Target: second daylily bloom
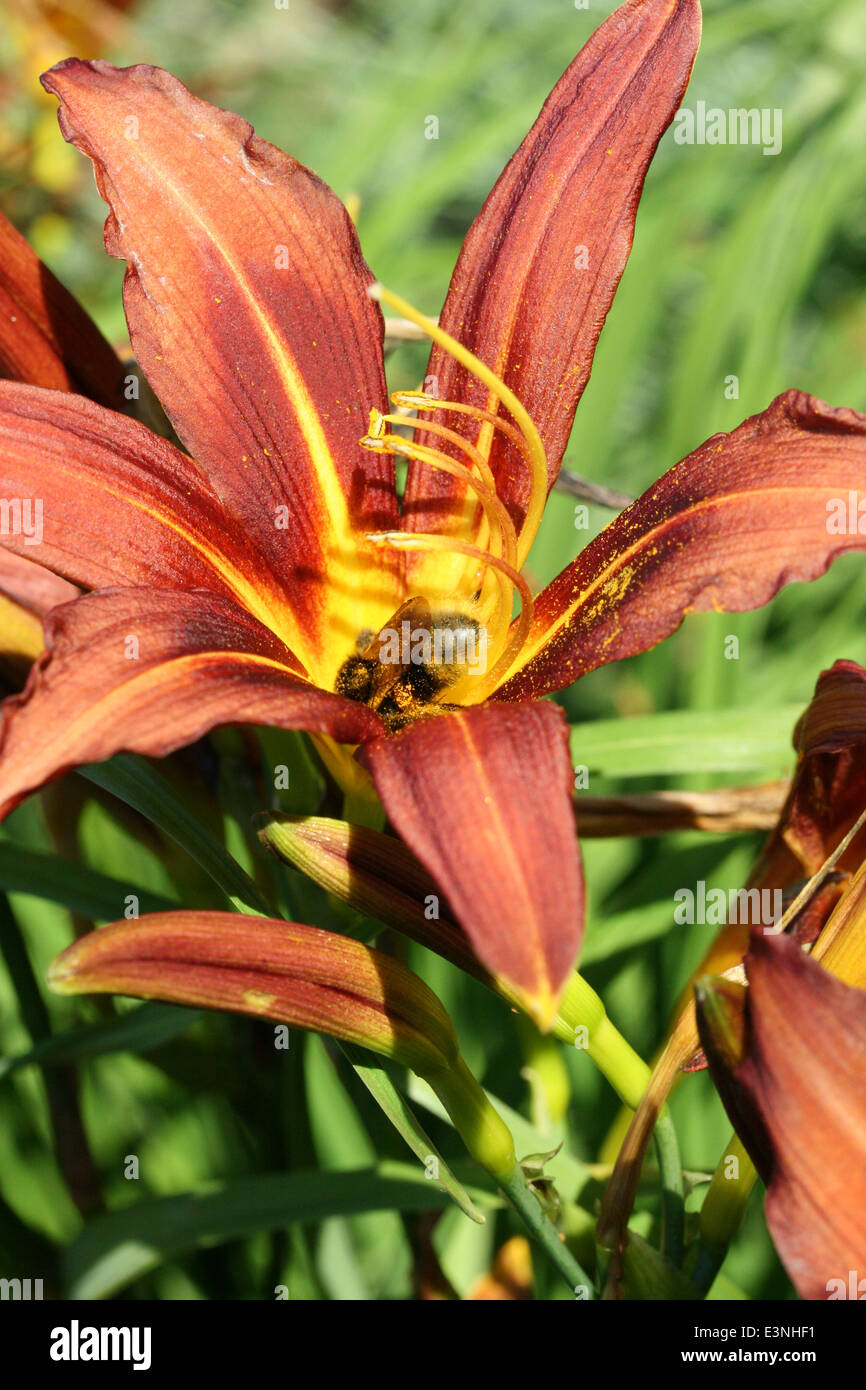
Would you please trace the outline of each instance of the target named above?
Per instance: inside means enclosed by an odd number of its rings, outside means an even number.
[[[730,1117],[767,1185],[766,1216],[775,1243],[800,1296],[810,1300],[866,1298],[866,1106],[863,1089],[863,1060],[866,1055],[866,992],[841,982],[806,956],[789,937],[766,937],[755,932],[746,963],[748,987],[709,977],[698,986],[698,1020],[713,1076]]]
[[[790,391],[730,434],[710,438],[615,520],[534,600],[522,572],[590,370],[595,345],[630,250],[637,204],[648,164],[685,91],[700,33],[698,0],[631,0],[599,28],[560,80],[469,232],[446,299],[427,376],[432,392],[401,397],[423,417],[412,440],[399,433],[386,403],[381,316],[349,216],[320,179],[256,135],[245,121],[198,100],[163,70],[67,60],[43,78],[59,99],[62,133],[91,158],[109,213],[105,246],[128,264],[123,296],[134,352],[188,453],[91,399],[14,383],[0,388],[0,495],[40,500],[40,546],[14,530],[2,538],[12,550],[95,592],[55,610],[46,623],[46,649],[23,695],[7,704],[0,742],[0,811],[68,768],[126,749],[162,756],[225,722],[267,723],[311,731],[330,769],[350,793],[372,784],[395,828],[438,880],[486,968],[512,982],[547,1025],[578,949],[584,916],[564,716],[542,698],[604,663],[642,651],[671,633],[689,610],[755,608],[791,579],[815,579],[837,553],[865,542],[827,530],[827,501],[866,487],[866,418]],[[429,661],[437,638],[486,638],[487,663]],[[402,507],[395,487],[392,454],[410,458]],[[421,659],[392,654],[406,624]]]
[[[864,757],[866,750],[866,670],[853,661],[841,660],[820,675],[811,701],[796,724],[793,741],[799,759],[784,807],[748,881],[751,890],[779,889],[786,909],[780,924],[785,941],[806,952],[845,985],[866,989],[866,863],[863,859]],[[720,1010],[728,1008],[728,1062],[746,1035],[733,1029],[743,1019],[741,983],[751,944],[751,957],[775,936],[776,927],[766,935],[746,923],[727,924],[695,970],[676,1011],[676,1023],[659,1058],[624,1141],[603,1204],[599,1229],[603,1241],[616,1255],[610,1287],[617,1287],[637,1178],[657,1111],[667,1100],[681,1069],[698,1070],[708,1060],[700,1044],[694,990],[705,1003],[710,989]],[[725,1164],[736,1148],[727,1150],[701,1212],[701,1231],[708,1247],[715,1251],[705,1272],[713,1277],[741,1218],[756,1173],[743,1170],[734,1184]],[[808,1009],[793,1006],[793,995],[783,1003],[794,1028],[809,1029]],[[851,1158],[842,1158],[841,1169],[856,1161],[858,1119],[855,1106]],[[822,1060],[816,1057],[811,1083],[820,1096]],[[801,1126],[802,1143],[806,1143],[812,1118],[805,1106]],[[830,1066],[836,1043],[826,1048],[826,1062]],[[771,972],[782,973],[770,960]]]

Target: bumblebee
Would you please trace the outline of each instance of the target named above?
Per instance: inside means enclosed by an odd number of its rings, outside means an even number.
[[[428,602],[416,596],[406,601],[378,634],[362,633],[357,642],[357,653],[349,657],[338,673],[335,685],[336,692],[356,702],[366,704],[376,710],[389,730],[395,731],[423,715],[450,708],[439,701],[440,694],[464,676],[471,665],[462,654],[470,646],[473,653],[487,650],[479,623],[464,613],[446,612],[434,616]]]

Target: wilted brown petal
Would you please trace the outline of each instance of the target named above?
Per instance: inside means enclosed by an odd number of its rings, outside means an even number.
[[[866,671],[852,661],[839,661],[819,677],[813,699],[798,722],[792,739],[798,758],[790,790],[775,827],[747,881],[747,888],[761,891],[779,889],[790,899],[802,882],[817,872],[842,840],[866,804]],[[823,926],[843,891],[844,876],[862,862],[865,834],[858,834],[840,858],[839,872],[830,875],[809,904],[799,924],[799,935],[814,937]],[[749,932],[747,923],[731,923],[725,926],[698,966],[683,993],[677,1013],[691,1001],[693,981],[703,975],[720,973],[740,961],[748,948]]]

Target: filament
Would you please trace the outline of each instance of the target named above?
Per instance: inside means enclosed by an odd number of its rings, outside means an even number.
[[[385,303],[396,312],[418,325],[426,335],[440,346],[488,388],[504,408],[511,414],[526,444],[530,476],[530,493],[526,512],[518,539],[518,567],[522,567],[538,529],[546,499],[548,481],[546,455],[538,430],[525,408],[517,397],[493,371],[468,349],[433,321],[418,311],[410,304],[378,283],[367,286],[371,298]],[[465,413],[473,413],[471,406]]]
[[[478,468],[481,476],[477,477],[470,469],[439,450],[416,443],[401,436],[383,432],[383,424],[406,424],[403,417],[371,411],[371,432],[360,441],[361,446],[373,450],[386,450],[423,463],[462,479],[475,490],[484,508],[491,534],[500,536],[500,553],[511,566],[516,564],[517,543],[514,525],[509,513],[496,492],[492,472],[480,452],[455,431],[439,425],[432,432],[453,442],[462,449]]]
[[[431,412],[435,410],[441,410],[469,415],[474,419],[483,421],[502,431],[520,451],[529,471],[532,467],[532,459],[529,444],[526,438],[517,426],[493,411],[463,403],[441,400],[422,391],[400,391],[392,393],[391,398],[394,404],[420,412]],[[424,420],[421,424],[424,430],[436,431],[433,422]]]
[[[462,449],[471,459],[488,485],[495,489],[495,480],[491,469],[481,450],[456,431],[436,422],[424,421],[421,425],[403,415],[387,415],[382,417],[388,422],[405,426],[411,425],[447,439]],[[390,399],[398,406],[409,405],[412,410],[426,409],[421,403],[428,399],[423,393],[407,392],[394,392]],[[489,412],[483,412],[495,419],[500,419]],[[515,427],[510,428],[522,439]],[[473,408],[466,407],[467,412]]]

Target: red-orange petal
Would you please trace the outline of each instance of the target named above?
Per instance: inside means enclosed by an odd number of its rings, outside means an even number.
[[[72,601],[80,593],[75,585],[58,576],[34,561],[4,548],[0,548],[0,592],[22,607],[41,617],[58,604]]]
[[[646,172],[660,138],[676,112],[688,81],[700,37],[700,7],[696,0],[629,0],[599,27],[553,89],[533,127],[499,179],[466,237],[442,312],[441,325],[491,366],[523,402],[539,429],[547,453],[550,484],[557,475],[580,397],[589,377],[596,344],[631,249],[636,212]],[[407,528],[440,530],[465,493],[464,484],[445,474],[416,464],[410,468],[404,506]],[[440,398],[496,408],[486,389],[440,349],[434,348],[427,371]],[[527,469],[514,446],[498,434],[491,455],[498,490],[517,522],[523,517],[528,496]],[[424,442],[441,447],[441,441],[420,436]]]
[[[14,690],[20,690],[32,662],[44,648],[42,618],[53,606],[70,601],[78,595],[76,587],[30,560],[0,548],[0,675],[6,677]]]
[[[53,389],[77,391],[116,409],[123,407],[125,368],[88,315],[48,269],[8,219],[0,213],[0,376]]]
[[[804,393],[790,390],[729,434],[715,435],[677,465],[611,523],[538,597],[530,636],[514,673],[498,693],[498,699],[524,699],[562,688],[598,666],[647,650],[671,634],[689,611],[745,611],[766,604],[786,583],[811,580],[824,573],[833,559],[846,550],[866,548],[866,536],[857,530],[841,535],[830,527],[838,503],[847,506],[851,492],[866,498],[866,416],[845,408],[835,409]]]
[[[574,963],[582,937],[584,896],[571,791],[573,778],[564,712],[553,704],[515,706],[485,705],[422,719],[393,736],[369,741],[362,754],[392,824],[440,886],[484,966],[516,989],[544,1028],[551,1024],[561,990]]]
[[[805,954],[790,937],[755,935],[747,961],[748,987],[743,1024],[735,1021],[732,1036],[740,1038],[739,1046],[726,1046],[724,1017],[730,1010],[723,999],[706,999],[716,987],[709,980],[699,993],[698,1016],[702,1040],[719,1093],[768,1186],[766,1213],[771,1235],[787,1270],[802,1297],[812,1300],[866,1295],[866,1093],[862,1084],[866,1051],[866,992],[841,983]],[[850,1293],[852,1270],[855,1290],[863,1278],[861,1292]]]
[[[45,621],[46,651],[34,666],[24,692],[4,702],[0,727],[0,815],[5,815],[29,793],[77,765],[106,759],[119,750],[163,756],[198,739],[215,726],[231,723],[262,724],[320,732],[350,743],[375,734],[381,727],[373,711],[313,686],[290,670],[291,654],[273,634],[230,599],[204,590],[114,589],[86,596],[52,611]]]
[[[372,277],[361,255],[354,228],[342,204],[314,174],[255,134],[248,122],[194,97],[171,74],[146,65],[121,70],[101,61],[66,60],[43,76],[44,86],[59,97],[62,134],[92,159],[100,192],[110,208],[104,239],[109,253],[128,262],[123,298],[135,354],[187,449],[202,464],[234,523],[256,539],[275,582],[285,584],[294,618],[289,644],[321,682],[332,675],[363,629],[380,627],[398,604],[395,565],[361,537],[396,524],[397,508],[391,459],[360,450],[371,407],[384,408],[381,313],[365,292]],[[369,572],[359,577],[361,551]]]
[[[18,527],[13,514],[0,540],[8,549],[88,588],[147,585],[208,588],[231,595],[286,639],[292,622],[283,586],[277,584],[257,560],[254,542],[231,526],[209,482],[190,458],[141,424],[77,396],[0,381],[0,498],[17,499],[26,510]]]

